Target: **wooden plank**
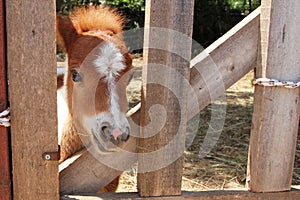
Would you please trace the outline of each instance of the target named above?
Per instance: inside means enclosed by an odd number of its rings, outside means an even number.
[[[186,109],[187,103],[187,88],[184,83],[189,80],[189,62],[191,58],[192,36],[194,0],[170,0],[162,1],[148,0],[146,6],[146,12],[145,23],[143,79],[140,122],[141,128],[139,141],[138,170],[138,187],[140,196],[154,196],[177,195],[181,195],[181,182],[183,170],[183,155],[185,147],[185,136],[187,117]],[[161,129],[151,133],[154,127],[158,126],[149,115],[150,112],[161,120],[166,120]],[[166,112],[164,116],[157,112],[151,110],[156,105],[161,105]],[[180,32],[190,38],[190,41],[177,37],[175,31]],[[167,29],[167,31],[158,31],[156,27]],[[161,49],[159,48],[161,44],[166,45]],[[178,55],[177,52],[186,56]],[[176,48],[176,52],[172,51]]]
[[[10,175],[9,152],[9,141],[7,128],[3,127],[0,127],[0,183],[0,199],[3,200],[10,200],[11,198],[11,179]],[[4,32],[5,34],[4,26],[5,28],[4,7],[4,0],[0,1],[0,111],[6,110],[7,106],[7,91],[6,72],[5,51],[5,39]]]
[[[98,200],[105,199],[110,200],[108,199],[121,200],[148,200],[157,199],[180,200],[184,200],[182,199],[191,200],[246,200],[244,199],[251,200],[272,200],[276,199],[285,200],[292,200],[299,199],[300,191],[298,190],[294,190],[290,192],[268,193],[253,193],[242,190],[233,191],[229,190],[224,191],[215,191],[193,192],[182,192],[181,196],[154,197],[147,198],[143,197],[139,197],[137,193],[117,193],[95,194],[87,194],[83,196],[77,196],[69,195],[61,197],[61,200],[77,199],[78,200]]]
[[[137,155],[133,154],[132,157],[125,154],[125,156],[119,152],[113,154],[108,157],[110,165],[107,165],[107,162],[100,162],[95,158],[88,151],[84,151],[79,153],[81,155],[76,155],[70,158],[65,161],[59,166],[60,170],[59,178],[60,190],[60,195],[71,194],[77,194],[89,192],[96,192],[98,191],[109,183],[122,173],[117,167],[111,167],[117,165],[121,163],[124,167],[124,163],[127,163],[127,168],[123,170],[125,170],[131,167],[135,163],[137,159]],[[136,139],[132,137],[127,142],[123,149],[127,151],[133,150],[134,151],[136,147]],[[112,156],[115,159],[111,159]]]
[[[56,93],[56,61],[55,2],[47,0],[35,1],[11,0],[6,2],[7,36],[7,56],[9,84],[9,94],[11,106],[11,128],[12,150],[13,190],[14,200],[33,199],[59,199],[58,185],[58,162],[54,161],[44,161],[41,155],[45,152],[54,152],[58,151],[57,140],[57,116]]]
[[[223,77],[224,84],[226,89],[229,87],[246,74],[255,66],[256,60],[257,47],[259,31],[259,23],[260,9],[257,9],[231,30],[213,44],[206,50],[215,62],[215,66],[219,68]],[[80,162],[85,167],[89,167],[84,171],[93,171],[97,172],[97,179],[91,178],[89,185],[95,185],[99,186],[108,184],[107,180],[111,180],[120,174],[119,170],[111,171],[110,167],[90,158],[89,152],[86,151],[82,154],[88,154],[75,160],[72,166],[69,161],[60,165],[71,165],[66,170],[70,171],[63,174],[75,174],[72,177],[60,174],[60,182],[65,184],[60,184],[60,191],[64,194],[70,194],[74,192],[74,188],[76,189],[76,193],[85,193],[84,187],[80,184],[83,177],[89,177],[79,169],[83,168],[75,163]],[[202,79],[199,72],[208,70],[210,65],[207,65],[207,53],[202,52],[197,59],[192,60],[191,77],[190,83],[195,90],[198,97],[198,103],[199,107],[194,103],[194,99],[190,99],[188,106],[188,120],[198,113],[197,110],[200,110],[209,104],[211,101],[209,90],[204,81],[198,81]],[[132,134],[137,136],[141,128],[139,126],[140,104],[128,112]],[[128,151],[134,152],[136,147],[136,143],[134,140],[130,140]],[[223,90],[217,90],[213,97],[213,99],[223,94]],[[207,80],[207,85],[214,85],[214,80]],[[120,158],[120,162],[129,162],[126,157]],[[88,165],[84,164],[89,160],[93,160]],[[232,69],[233,63],[235,67],[234,70],[226,70],[228,69]],[[98,192],[98,187],[97,189],[90,192]],[[106,171],[110,171],[110,173],[100,173]],[[130,162],[133,163],[137,160],[131,160]],[[223,59],[227,57],[230,61]],[[252,48],[243,48],[248,46]],[[196,88],[203,88],[200,90]],[[107,177],[109,174],[110,178]]]
[[[299,121],[299,89],[289,89],[281,87],[271,87],[255,86],[254,106],[251,135],[248,170],[248,186],[252,192],[269,192],[290,190],[291,186],[297,140]],[[258,72],[257,77],[266,77],[284,81],[293,81],[298,82],[300,79],[300,59],[299,55],[300,49],[299,42],[300,44],[300,30],[298,26],[300,19],[298,12],[300,8],[300,1],[296,0],[283,1],[275,0],[273,1],[262,1],[261,28],[261,68]]]

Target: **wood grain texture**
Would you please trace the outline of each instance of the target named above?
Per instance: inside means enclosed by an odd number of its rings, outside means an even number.
[[[10,200],[11,198],[11,183],[9,157],[9,141],[7,128],[0,126],[0,182],[0,200]],[[0,111],[6,110],[7,106],[7,86],[5,54],[5,37],[4,35],[5,31],[4,26],[5,28],[4,7],[4,0],[0,1]]]
[[[258,9],[246,17],[241,23],[240,23],[205,50],[207,52],[216,60],[215,65],[221,69],[220,72],[223,73],[226,89],[232,85],[236,81],[243,77],[247,73],[255,66],[259,31],[259,23],[260,9]],[[71,194],[76,188],[76,194],[85,193],[84,187],[81,183],[81,179],[91,176],[89,185],[95,185],[99,186],[108,184],[107,180],[112,180],[121,173],[117,170],[111,171],[110,167],[100,163],[96,159],[92,159],[87,155],[68,162],[60,164],[69,166],[66,170],[70,171],[68,172],[60,173],[60,182],[65,184],[60,184],[60,190],[62,194]],[[194,61],[195,66],[192,64],[191,73],[191,84],[195,91],[198,98],[199,109],[193,100],[189,98],[187,118],[190,119],[197,114],[197,110],[203,109],[206,106],[211,102],[209,90],[204,81],[198,81],[202,79],[198,71],[207,70],[207,59],[205,59],[207,53],[202,52],[205,56],[198,60]],[[140,131],[139,123],[140,117],[140,104],[128,112],[132,135],[138,135]],[[136,150],[136,140],[130,140],[128,146],[128,150],[132,152]],[[82,173],[81,168],[86,168],[86,171],[96,171],[97,175],[96,183],[93,174]],[[215,98],[223,94],[224,90],[217,90],[214,97]],[[223,55],[227,55],[231,60],[231,62],[227,62],[223,59]],[[124,157],[118,162],[127,162],[128,158]],[[234,70],[226,70],[232,68],[232,63],[236,63]],[[206,82],[209,84],[214,84],[213,80]],[[244,49],[244,47],[249,45],[252,47]],[[88,159],[92,162],[86,165]],[[86,150],[83,154],[90,154]],[[90,192],[98,192],[98,189]],[[201,90],[197,90],[197,88],[204,88]],[[130,161],[133,163],[137,160],[136,156],[136,160]],[[109,171],[111,173],[100,173]],[[75,163],[71,165],[70,163]],[[75,176],[70,176],[72,174]]]
[[[117,200],[149,200],[156,199],[179,200],[247,200],[278,200],[276,199],[285,200],[294,200],[299,199],[300,191],[298,190],[294,190],[290,192],[270,193],[253,193],[241,190],[239,191],[214,191],[192,192],[182,192],[181,196],[154,197],[147,198],[143,197],[139,197],[137,193],[122,193],[92,194],[88,194],[81,196],[76,196],[70,195],[61,197],[61,200],[70,200],[74,199],[79,200],[100,200],[104,199],[108,200],[112,199]]]
[[[187,89],[183,83],[189,80],[189,63],[191,56],[192,43],[191,41],[193,22],[194,0],[170,0],[162,1],[148,0],[146,6],[144,48],[143,83],[140,120],[141,126],[140,138],[138,143],[139,147],[138,164],[138,188],[140,196],[154,196],[177,195],[181,195],[181,183],[183,168],[183,154],[185,146],[185,135],[187,116],[186,110],[187,102]],[[165,120],[165,124],[162,124],[162,129],[149,133],[154,130],[148,127],[157,126],[150,116],[151,112],[158,119]],[[160,113],[150,110],[159,105],[165,109],[165,116],[158,114]],[[175,31],[183,34],[190,38],[189,42],[183,38],[177,37]],[[166,30],[158,34],[159,30],[154,30],[158,27]],[[177,52],[186,56],[184,57],[177,54]],[[163,44],[163,48],[158,48]],[[160,65],[159,68],[154,66]],[[176,48],[176,52],[172,51]]]
[[[58,185],[58,162],[54,161],[48,162],[42,159],[43,152],[53,152],[58,151],[57,140],[57,116],[56,93],[56,55],[55,12],[55,1],[41,0],[26,1],[20,0],[11,0],[6,2],[7,36],[7,56],[9,84],[9,94],[11,106],[11,125],[13,172],[13,195],[15,200],[32,199],[30,200],[39,199],[50,200],[59,199]]]
[[[60,195],[71,194],[93,193],[97,192],[117,177],[124,171],[132,166],[136,162],[137,158],[137,154],[131,154],[131,156],[120,154],[122,153],[117,152],[107,157],[103,157],[103,160],[99,160],[87,151],[85,150],[76,155],[70,158],[65,161],[59,166],[60,170],[59,178],[60,190]],[[125,152],[130,151],[134,151],[136,147],[136,138],[131,137],[123,148]],[[122,171],[118,169],[118,165],[126,166]],[[106,158],[109,160],[104,160]]]
[[[248,186],[251,191],[258,192],[269,192],[290,190],[291,186],[297,140],[299,120],[299,89],[288,89],[280,87],[269,87],[255,86],[254,106],[250,144],[248,171]],[[284,1],[274,0],[272,1],[262,1],[261,28],[261,63],[261,68],[257,73],[257,77],[263,77],[272,78],[285,81],[294,81],[298,82],[300,79],[300,45],[299,30],[300,18],[298,12],[300,8],[300,1],[294,0]]]

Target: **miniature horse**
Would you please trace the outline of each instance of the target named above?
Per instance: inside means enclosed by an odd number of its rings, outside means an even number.
[[[68,66],[64,76],[64,88],[67,105],[68,114],[62,128],[62,134],[60,144],[61,158],[60,163],[85,147],[85,144],[89,143],[97,146],[99,153],[106,153],[127,140],[130,133],[130,127],[125,115],[127,108],[126,89],[130,76],[128,72],[132,69],[132,58],[126,48],[121,35],[124,19],[113,9],[97,7],[78,8],[68,16],[57,16],[57,42],[68,56]],[[101,191],[112,192],[116,190],[118,183],[118,177]],[[90,135],[90,141],[86,143],[81,140],[80,134]],[[61,82],[58,77],[58,88]]]

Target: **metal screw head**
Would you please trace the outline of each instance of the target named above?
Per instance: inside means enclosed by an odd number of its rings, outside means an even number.
[[[45,154],[45,158],[44,156],[45,160],[50,160],[51,158],[52,157],[48,154]]]
[[[42,154],[42,159],[45,161],[59,161],[60,157],[60,155],[59,151],[57,152],[46,152]]]

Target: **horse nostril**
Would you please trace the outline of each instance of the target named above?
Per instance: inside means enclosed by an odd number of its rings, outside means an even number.
[[[104,126],[100,129],[106,134],[108,133],[108,126]]]
[[[108,138],[110,138],[110,134],[111,136],[110,132],[111,126],[107,123],[103,123],[101,126],[101,130],[105,137],[106,136]]]
[[[117,144],[122,141],[122,142],[126,142],[129,139],[130,131],[129,127],[126,127],[125,131],[124,129],[122,130],[118,128],[113,128],[110,124],[106,123],[102,123],[100,127],[101,135],[102,139],[105,141],[110,140],[112,143]]]
[[[124,141],[125,142],[129,139],[130,135],[130,131],[129,128],[126,128],[126,132],[124,132],[120,135],[118,136],[118,140]]]
[[[129,139],[130,135],[126,133],[123,133],[121,136],[120,140],[125,142]]]

